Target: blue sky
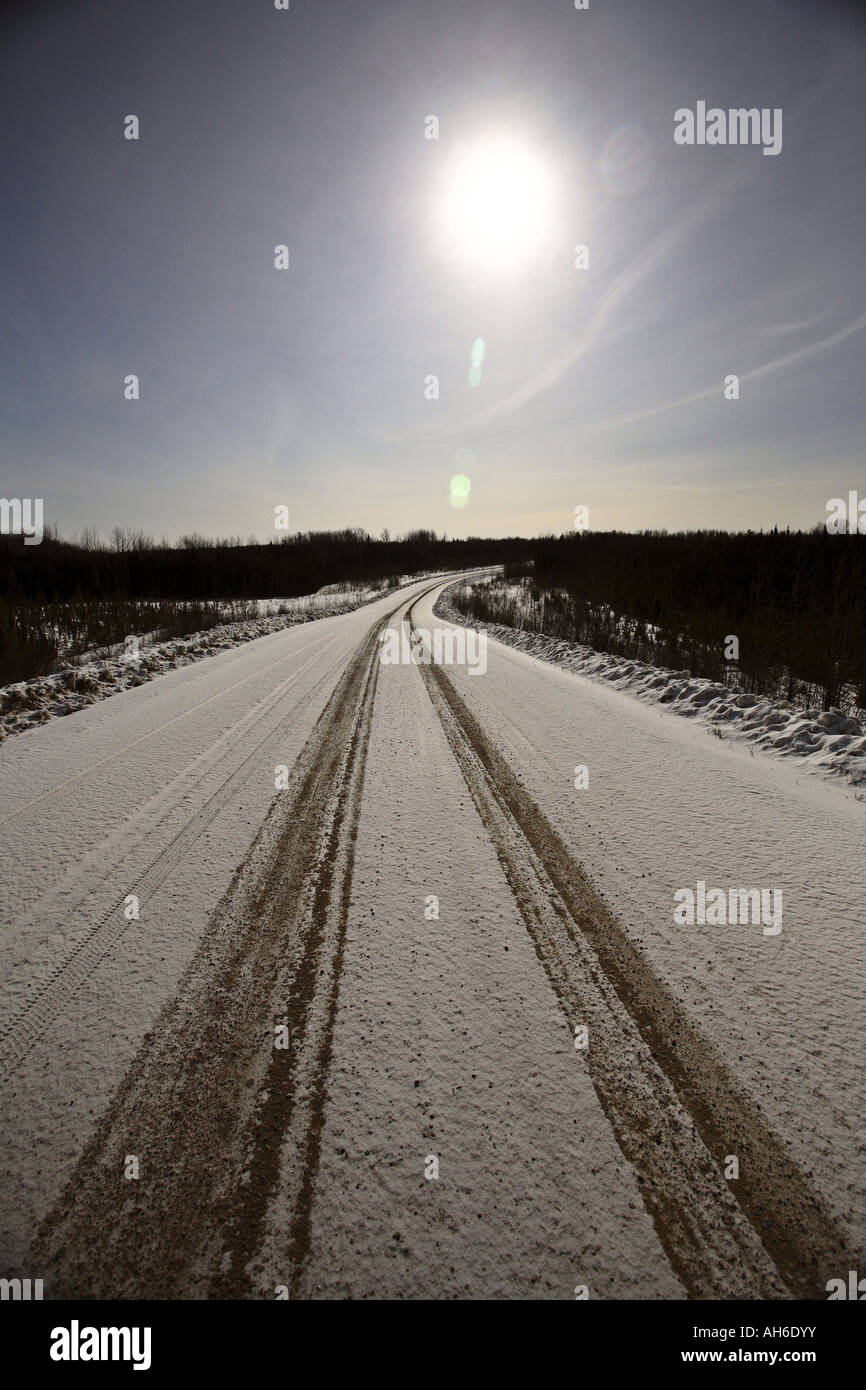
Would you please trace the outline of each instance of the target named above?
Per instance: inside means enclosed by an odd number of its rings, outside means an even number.
[[[563,0],[345,4],[294,0],[288,14],[261,0],[23,5],[6,19],[0,71],[3,110],[0,326],[3,496],[40,496],[63,534],[122,523],[158,535],[273,533],[274,506],[289,505],[293,530],[350,525],[497,535],[569,530],[575,505],[588,505],[594,528],[808,526],[824,520],[826,498],[865,486],[864,438],[864,22],[852,4],[593,1],[580,13]],[[528,152],[544,172],[550,206],[536,241],[495,269],[460,249],[448,192],[458,160],[487,141]],[[674,110],[697,104],[783,109],[783,152],[766,158],[759,147],[677,147]],[[472,482],[467,506],[449,505],[449,481],[460,472]],[[482,380],[469,385],[472,346],[483,339]],[[141,400],[123,400],[126,374],[140,375]],[[722,398],[726,374],[740,375],[740,400]],[[290,246],[290,270],[274,270],[275,244]],[[140,140],[122,138],[127,113],[140,116]],[[590,247],[589,270],[574,269],[575,245]],[[439,376],[439,399],[425,400],[425,377]],[[439,117],[439,139],[424,139],[427,115]]]

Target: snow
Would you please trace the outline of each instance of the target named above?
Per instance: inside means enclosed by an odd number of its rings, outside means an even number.
[[[343,614],[371,603],[391,592],[386,585],[361,588],[334,584],[316,594],[295,598],[257,600],[258,618],[220,624],[205,631],[165,641],[153,640],[153,635],[141,636],[138,657],[127,657],[120,645],[106,655],[87,657],[52,674],[0,687],[0,743],[6,737],[77,711],[107,697],[138,686],[162,674],[293,625]]]
[[[816,773],[841,779],[850,786],[866,788],[866,727],[857,719],[836,710],[801,709],[786,701],[770,702],[710,680],[597,651],[588,646],[551,638],[543,634],[491,623],[484,630],[501,643],[587,679],[604,682],[639,699],[659,704],[702,725],[719,737],[740,740],[782,757],[792,758]],[[437,606],[437,614],[455,625],[475,626],[448,602],[447,588]]]
[[[355,649],[372,623],[394,605],[389,597],[344,615],[278,628],[263,637],[227,644],[207,660],[189,659],[153,680],[23,732],[0,745],[0,838],[4,867],[0,890],[3,963],[2,1018],[12,1032],[3,1045],[22,1055],[18,1069],[2,1087],[4,1120],[0,1166],[5,1176],[0,1204],[0,1250],[22,1259],[30,1233],[58,1192],[105,1105],[193,955],[209,918],[246,854],[277,793],[274,786],[276,765],[292,765]],[[72,991],[32,1037],[17,1021],[21,1006],[31,1000],[102,922],[119,931],[103,954],[87,954]],[[140,921],[124,922],[121,903],[128,892],[141,897]]]
[[[582,1282],[594,1297],[682,1297],[639,1194],[633,1170],[618,1147],[415,666],[381,666],[366,773],[304,1292],[308,1297],[571,1297]],[[487,671],[477,677],[450,666],[448,678],[641,950],[772,1125],[866,1259],[866,1189],[858,1125],[866,1100],[860,1045],[866,1023],[862,982],[866,953],[864,807],[846,784],[802,775],[850,733],[817,714],[803,731],[810,753],[781,760],[753,756],[749,740],[708,738],[702,711],[719,709],[700,682],[637,666],[608,679],[601,665],[572,670],[503,641],[490,629]],[[0,923],[3,927],[5,1048],[18,1063],[2,1088],[0,1248],[7,1273],[39,1277],[26,1260],[33,1232],[61,1194],[117,1087],[192,959],[209,920],[274,802],[274,766],[293,763],[369,626],[396,605],[392,595],[350,613],[241,638],[202,661],[189,652],[157,679],[20,733],[0,746]],[[691,927],[674,924],[674,892],[699,880],[715,886],[780,888],[784,895],[784,929],[769,938],[757,926]],[[19,1012],[73,959],[84,964],[30,1033]],[[720,727],[770,730],[779,716],[725,693],[734,712]],[[280,1214],[276,1203],[265,1253],[278,1283]],[[434,630],[436,590],[416,607],[417,624]],[[127,893],[141,895],[140,921],[117,919]],[[589,767],[588,790],[573,787],[576,764]],[[440,897],[439,920],[424,918],[429,893]],[[429,1153],[440,1158],[440,1179],[423,1176]],[[668,709],[692,709],[691,720],[669,720]],[[664,705],[651,691],[679,691]]]
[[[747,742],[709,737],[700,720],[669,719],[668,706],[634,699],[628,676],[619,685],[561,667],[516,646],[490,629],[486,676],[472,679],[460,667],[449,671],[461,695],[484,729],[492,730],[507,761],[624,925],[721,1054],[732,1075],[747,1089],[824,1196],[866,1263],[866,1179],[862,1163],[862,1117],[866,1110],[866,1080],[859,1041],[866,1030],[866,1002],[861,984],[866,965],[866,804],[841,780],[809,776],[809,759],[756,757]],[[779,936],[764,936],[760,926],[691,927],[674,924],[674,892],[702,880],[711,886],[782,889],[785,922]],[[417,606],[418,624],[435,623],[430,598]],[[574,789],[574,768],[589,767],[589,789]]]
[[[594,1297],[684,1297],[669,1268],[641,1200],[635,1174],[622,1158],[499,865],[415,667],[381,665],[353,879],[353,889],[313,1224],[313,1248],[300,1296],[320,1298],[572,1298],[579,1283]],[[439,898],[439,919],[425,919],[425,901],[431,893]],[[280,1241],[275,1230],[270,1249],[272,1271],[279,1271]],[[439,1159],[439,1178],[424,1176],[428,1154]]]

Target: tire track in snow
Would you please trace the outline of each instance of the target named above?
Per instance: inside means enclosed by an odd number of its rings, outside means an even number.
[[[489,832],[540,959],[571,1026],[589,1025],[587,1064],[598,1095],[624,1156],[636,1169],[648,1211],[675,1271],[694,1298],[826,1298],[826,1279],[854,1266],[847,1244],[812,1186],[773,1132],[593,888],[546,818],[509,768],[440,667],[420,665],[419,670],[477,808]],[[727,1154],[738,1156],[740,1177],[731,1183],[721,1176]]]
[[[31,1254],[45,1274],[49,1297],[226,1298],[275,1296],[258,1255],[269,1218],[281,1232],[281,1267],[269,1277],[295,1291],[306,1253],[351,879],[353,850],[378,668],[378,635],[392,613],[375,625],[357,650],[291,771],[290,786],[276,799],[245,864],[214,914],[198,952],[124,1079],[58,1203],[40,1227]],[[123,1179],[125,1155],[136,1154],[141,1164],[139,1181]],[[274,1027],[284,1023],[290,1028],[291,1048],[274,1048]]]
[[[113,751],[96,762],[88,765],[65,780],[45,789],[32,800],[17,807],[0,821],[0,826],[16,821],[46,800],[85,780],[111,763],[126,757],[134,749],[144,743],[152,743],[155,737],[163,735],[174,725],[198,713],[209,705],[233,693],[252,680],[258,680],[269,672],[325,639],[325,650],[332,645],[335,639],[327,640],[324,634],[320,634],[304,646],[281,657],[192,705],[158,726],[133,739],[130,743]],[[293,672],[283,685],[293,681],[297,673]],[[303,669],[317,659],[318,652]],[[230,650],[243,653],[243,647]]]
[[[304,1261],[310,1249],[310,1219],[317,1173],[350,898],[355,846],[379,666],[377,640],[384,623],[379,624],[363,648],[362,682],[343,764],[331,798],[332,806],[312,885],[303,939],[289,993],[286,1015],[292,1044],[289,1051],[273,1050],[263,1096],[254,1120],[256,1133],[244,1185],[235,1189],[226,1224],[230,1232],[220,1272],[210,1281],[210,1298],[273,1297],[275,1284],[285,1284],[291,1297],[296,1297]],[[275,900],[279,895],[282,863],[275,864]]]
[[[126,880],[123,891],[100,916],[87,933],[53,969],[0,1033],[0,1080],[10,1076],[39,1036],[50,1036],[51,1027],[76,992],[115,947],[129,926],[123,912],[126,896],[134,892],[142,905],[155,893],[182,861],[190,848],[220,813],[249,772],[250,766],[265,744],[275,737],[295,711],[282,711],[277,719],[193,815],[145,865]],[[315,660],[311,659],[279,686],[276,693],[263,702],[266,707],[256,715],[260,725]],[[312,698],[327,678],[327,673],[303,697],[302,704]],[[92,892],[66,912],[68,919],[92,896]],[[171,812],[170,808],[150,833],[155,832]],[[114,867],[110,877],[117,878],[120,872]]]

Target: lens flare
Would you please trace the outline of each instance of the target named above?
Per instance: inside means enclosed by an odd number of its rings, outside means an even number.
[[[470,478],[463,474],[458,474],[451,478],[449,500],[452,507],[462,509],[467,505],[471,488]]]
[[[482,377],[482,367],[486,352],[486,346],[483,338],[479,337],[474,341],[471,351],[471,364],[468,378],[470,386],[476,387],[480,384]]]

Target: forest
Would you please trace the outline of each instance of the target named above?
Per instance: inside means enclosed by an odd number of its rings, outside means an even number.
[[[457,599],[464,612],[480,621],[508,623],[672,669],[682,669],[753,692],[806,705],[866,707],[866,535],[830,535],[823,526],[810,531],[586,532],[536,538],[450,540],[429,530],[373,537],[361,529],[291,534],[265,544],[192,535],[158,545],[142,533],[116,528],[106,543],[92,533],[70,542],[49,531],[39,547],[24,547],[21,537],[0,537],[0,685],[55,670],[61,633],[73,652],[120,642],[129,631],[156,630],[163,636],[181,635],[252,613],[252,600],[314,593],[326,585],[396,583],[402,576],[504,565],[504,580],[464,591]],[[725,656],[729,637],[737,638],[737,658]]]
[[[127,633],[156,630],[161,637],[180,636],[251,614],[251,600],[306,595],[332,584],[360,585],[395,581],[405,575],[472,568],[529,558],[530,542],[518,538],[494,540],[478,538],[451,540],[423,528],[392,539],[387,532],[375,539],[362,529],[288,534],[265,544],[235,538],[212,540],[196,534],[157,544],[140,531],[116,527],[106,542],[90,529],[80,540],[66,541],[49,529],[39,546],[26,546],[21,536],[0,536],[0,685],[49,673],[57,667],[61,649],[69,657],[122,642]]]
[[[675,670],[681,669],[759,694],[828,709],[844,703],[866,709],[866,536],[832,535],[822,526],[809,532],[779,531],[732,533],[708,530],[689,532],[586,532],[534,540],[530,565],[508,565],[502,583],[475,587],[458,596],[458,605],[476,620],[518,626]],[[734,660],[725,656],[729,636],[737,637],[738,655]]]

